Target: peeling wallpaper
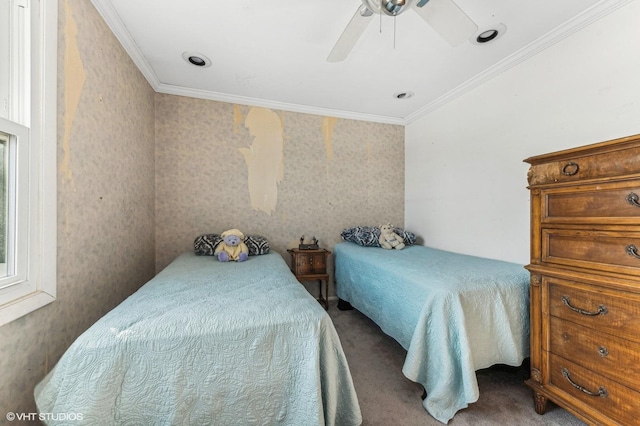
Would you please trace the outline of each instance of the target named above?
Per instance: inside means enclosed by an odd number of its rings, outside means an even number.
[[[333,128],[338,118],[332,117],[324,117],[322,123],[322,131],[324,139],[326,155],[327,160],[330,161],[332,160],[333,152],[333,145],[332,147],[333,139]]]
[[[238,228],[246,234],[262,234],[289,263],[290,257],[285,249],[297,246],[302,235],[318,238],[321,246],[331,250],[339,240],[342,229],[357,225],[378,225],[387,221],[402,227],[404,218],[404,128],[399,126],[280,111],[156,93],[156,271],[161,270],[181,252],[193,250],[193,240],[203,233],[220,233],[227,229]],[[309,289],[317,294],[317,285]]]
[[[58,47],[58,145],[57,274],[58,294],[55,302],[0,328],[0,420],[8,412],[36,412],[33,389],[79,335],[184,251],[192,251],[195,236],[237,227],[248,234],[260,234],[268,238],[273,249],[289,261],[287,248],[296,246],[301,235],[318,238],[322,246],[331,250],[340,239],[340,231],[349,226],[390,222],[402,226],[404,215],[404,128],[397,126],[278,111],[155,93],[88,0],[59,0]],[[317,284],[308,289],[317,295]]]
[[[245,121],[245,126],[254,140],[248,148],[237,148],[243,156],[247,166],[248,184],[251,206],[254,210],[262,211],[270,215],[276,210],[278,187],[283,178],[284,146],[283,125],[277,114],[270,110],[262,108],[250,108]]]
[[[86,74],[78,48],[77,39],[77,27],[68,0],[63,3],[65,15],[65,21],[64,32],[66,44],[63,59],[63,73],[65,94],[64,99],[63,133],[62,148],[63,153],[62,158],[59,164],[59,174],[61,175],[63,183],[73,183],[72,172],[70,166],[70,136],[74,119],[76,114],[82,91],[86,78]]]
[[[0,328],[0,424],[8,412],[36,412],[32,389],[55,364],[71,343],[94,322],[154,275],[154,140],[153,91],[89,1],[83,0],[59,0],[58,45],[58,188],[57,301]]]

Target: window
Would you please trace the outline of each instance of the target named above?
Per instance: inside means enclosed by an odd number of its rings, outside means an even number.
[[[0,327],[55,300],[56,290],[56,90],[57,43],[57,0],[0,0]]]
[[[7,173],[8,169],[9,135],[4,133],[0,132],[0,279],[10,275],[10,272],[7,267],[7,263],[11,264],[7,257],[7,237],[8,232],[7,215],[7,210],[8,206],[7,199],[7,190],[8,178]]]

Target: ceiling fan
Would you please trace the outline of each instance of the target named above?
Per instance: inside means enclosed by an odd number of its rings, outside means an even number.
[[[452,0],[362,0],[363,5],[359,6],[352,18],[341,35],[327,58],[327,62],[340,62],[346,58],[370,22],[373,15],[382,13],[394,17],[408,9],[412,9],[421,17],[452,46],[457,46],[461,44],[477,31],[478,27]]]

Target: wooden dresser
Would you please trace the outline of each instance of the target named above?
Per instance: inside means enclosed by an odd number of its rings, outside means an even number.
[[[529,158],[524,161],[531,164],[528,175],[531,203],[531,260],[527,268],[531,274],[531,377],[526,383],[533,389],[536,413],[543,414],[549,399],[589,424],[604,425],[640,425],[640,135],[619,139]]]

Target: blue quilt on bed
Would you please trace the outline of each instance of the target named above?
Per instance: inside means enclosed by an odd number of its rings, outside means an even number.
[[[447,423],[457,411],[478,400],[479,392],[475,371],[496,364],[518,366],[529,354],[529,275],[522,265],[443,251],[422,246],[409,246],[400,251],[371,247],[364,247],[345,241],[334,247],[336,284],[338,296],[378,324],[384,332],[398,341],[407,352],[402,372],[406,377],[424,386],[427,393],[423,405],[432,416],[443,423]]]
[[[252,257],[243,263],[222,263],[211,257],[200,257],[186,252],[153,279],[97,322],[73,343],[54,368],[36,388],[35,395],[39,411],[46,413],[79,413],[83,420],[72,424],[105,425],[252,425],[256,424],[305,425],[359,425],[362,420],[348,365],[337,334],[327,313],[294,278],[281,256],[276,253]]]

